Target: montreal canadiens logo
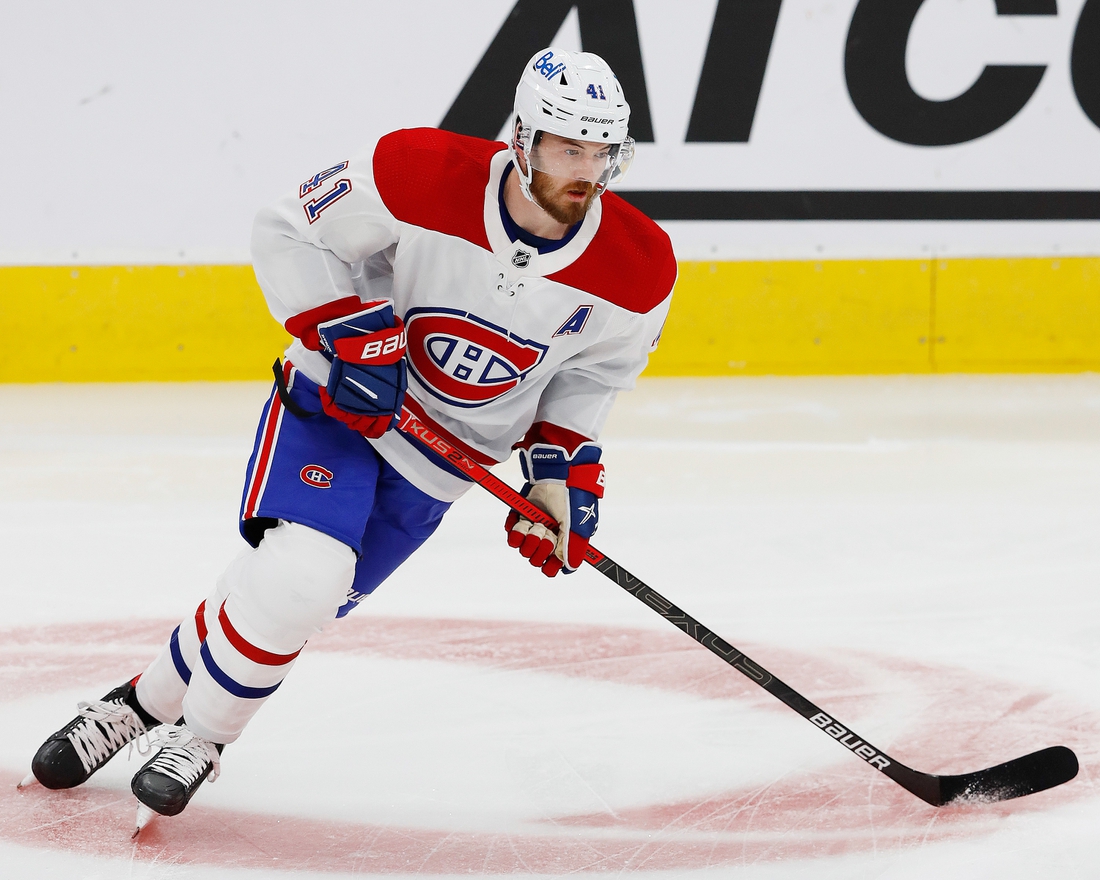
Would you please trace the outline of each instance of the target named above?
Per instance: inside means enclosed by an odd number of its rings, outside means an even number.
[[[429,392],[448,403],[465,407],[481,406],[498,398],[513,388],[542,361],[548,346],[521,338],[465,312],[443,309],[412,309],[405,315],[409,365],[414,375]]]
[[[300,477],[304,483],[313,487],[325,489],[330,488],[333,477],[333,472],[325,468],[318,465],[311,464],[304,467],[300,472]]]

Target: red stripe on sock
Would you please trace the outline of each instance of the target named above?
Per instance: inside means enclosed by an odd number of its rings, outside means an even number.
[[[219,612],[218,619],[222,630],[230,643],[239,653],[255,663],[268,666],[278,666],[287,664],[297,657],[301,649],[290,654],[281,655],[268,652],[253,645],[237,632],[229,620],[223,604]]]
[[[195,614],[195,621],[198,638],[200,645],[205,642],[208,634],[207,627],[205,621],[205,599],[198,607]]]

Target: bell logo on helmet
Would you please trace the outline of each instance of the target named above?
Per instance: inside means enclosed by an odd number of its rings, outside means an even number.
[[[566,67],[565,63],[552,64],[554,57],[554,53],[552,50],[545,53],[534,62],[533,69],[548,80],[552,80],[556,76],[562,73]]]

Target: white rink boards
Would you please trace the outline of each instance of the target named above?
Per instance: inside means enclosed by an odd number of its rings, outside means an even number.
[[[965,773],[1056,743],[1078,751],[1083,772],[1063,788],[1007,804],[935,810],[900,790],[592,570],[549,583],[505,547],[500,504],[476,488],[454,508],[437,536],[350,618],[312,641],[283,687],[224,758],[222,779],[202,788],[183,817],[160,821],[134,846],[128,778],[139,764],[121,756],[76,793],[14,790],[39,742],[72,716],[75,700],[94,698],[138,671],[178,619],[191,611],[241,544],[234,526],[240,484],[264,384],[0,386],[0,531],[4,718],[0,742],[0,856],[10,877],[585,876],[789,878],[1092,877],[1100,860],[1097,790],[1100,534],[1100,377],[1084,376],[929,376],[646,381],[620,400],[605,437],[609,487],[596,546],[896,759],[928,772]]]

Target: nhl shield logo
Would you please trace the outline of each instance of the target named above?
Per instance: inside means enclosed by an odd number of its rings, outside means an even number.
[[[525,268],[529,266],[533,255],[528,251],[518,248],[511,259],[512,265],[517,268]]]

